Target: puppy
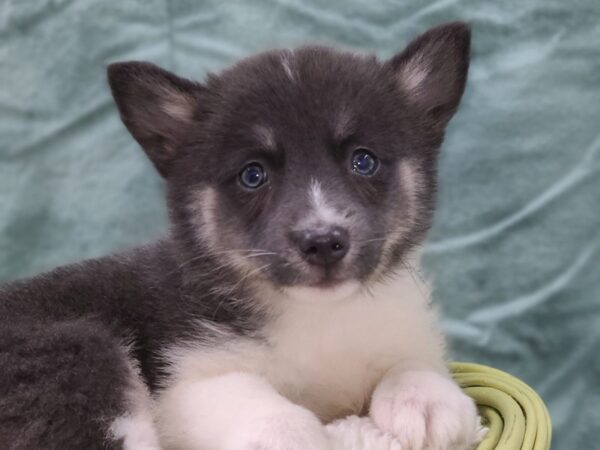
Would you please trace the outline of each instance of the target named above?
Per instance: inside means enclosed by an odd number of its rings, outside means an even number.
[[[475,405],[448,376],[443,345],[425,289],[411,269],[410,255],[429,227],[433,207],[437,157],[446,125],[456,111],[465,86],[469,59],[470,30],[464,23],[451,23],[429,30],[389,60],[313,46],[262,53],[244,60],[201,83],[186,80],[146,62],[126,62],[109,65],[108,80],[123,122],[166,181],[171,229],[160,241],[124,253],[63,267],[37,277],[5,285],[0,292],[0,447],[15,449],[205,449],[325,450],[330,447],[322,424],[349,414],[369,414],[380,429],[395,435],[404,449],[470,447],[476,442],[477,420]]]

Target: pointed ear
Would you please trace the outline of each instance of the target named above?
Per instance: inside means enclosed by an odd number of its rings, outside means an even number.
[[[143,148],[161,175],[166,177],[176,153],[178,140],[184,128],[192,122],[199,100],[200,95],[204,88],[199,84],[179,77],[150,63],[133,61],[110,64],[107,69],[108,81],[123,122],[131,134]]]
[[[469,64],[470,42],[470,28],[466,23],[457,22],[441,25],[431,29],[411,42],[405,50],[395,56],[388,62],[391,66],[400,88],[406,95],[410,102],[418,107],[430,117],[434,126],[441,132],[456,111],[465,87]]]

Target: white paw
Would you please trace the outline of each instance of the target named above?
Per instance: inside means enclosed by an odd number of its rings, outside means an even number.
[[[432,371],[407,371],[386,379],[376,388],[371,402],[370,415],[378,427],[393,434],[400,443],[403,450],[414,450],[429,449],[433,450],[462,449],[470,449],[481,440],[481,427],[475,404],[452,380]]]
[[[242,426],[238,425],[230,437],[226,446],[226,450],[330,450],[330,445],[324,427],[315,415],[303,408],[295,405],[288,405],[283,409],[267,414],[260,414],[254,417]]]
[[[333,450],[404,450],[392,434],[385,432],[376,426],[370,418],[366,417],[350,416],[335,421],[325,426],[332,442]]]

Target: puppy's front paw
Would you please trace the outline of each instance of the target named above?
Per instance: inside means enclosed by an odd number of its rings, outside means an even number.
[[[481,426],[474,402],[450,379],[431,371],[407,371],[384,380],[374,391],[370,409],[370,415],[378,427],[393,434],[399,441],[403,450],[414,450],[429,449],[433,450],[470,449],[481,440]]]
[[[227,446],[227,450],[329,450],[330,446],[324,427],[315,415],[303,408],[295,405],[290,405],[279,411],[259,414],[237,429],[231,437]]]

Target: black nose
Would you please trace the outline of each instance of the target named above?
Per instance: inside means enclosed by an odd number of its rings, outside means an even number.
[[[321,230],[302,230],[292,232],[292,239],[305,259],[312,264],[324,266],[329,266],[334,264],[343,258],[348,251],[349,245],[349,234],[347,230],[338,226],[334,226]]]

